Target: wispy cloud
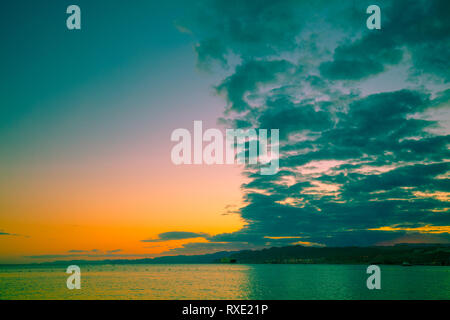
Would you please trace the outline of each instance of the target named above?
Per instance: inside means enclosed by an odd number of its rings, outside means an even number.
[[[47,254],[26,256],[24,258],[39,259],[84,259],[89,258],[102,259],[110,259],[133,258],[149,258],[155,256],[151,254],[135,254],[131,253],[127,254],[121,253],[122,249],[118,249],[103,251],[97,249],[89,250],[81,250],[73,249],[75,250],[70,250],[66,253],[56,254]]]
[[[172,231],[170,232],[160,233],[156,239],[150,239],[140,240],[143,242],[158,242],[174,240],[179,240],[197,238],[203,238],[207,239],[210,238],[210,235],[203,233],[186,232],[180,231]]]
[[[18,234],[6,232],[2,230],[0,230],[0,236],[20,236],[22,235]]]

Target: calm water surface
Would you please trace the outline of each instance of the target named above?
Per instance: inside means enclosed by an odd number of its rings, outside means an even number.
[[[416,266],[412,267],[390,266],[381,266],[381,290],[368,290],[366,286],[366,266],[357,265],[204,265],[105,265],[101,266],[81,265],[81,290],[68,290],[65,283],[68,276],[63,267],[0,267],[0,299],[290,299],[450,299],[450,267],[436,267]]]

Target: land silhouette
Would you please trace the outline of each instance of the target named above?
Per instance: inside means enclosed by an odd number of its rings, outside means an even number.
[[[129,264],[199,264],[222,263],[263,264],[371,264],[402,265],[406,266],[419,265],[450,266],[450,245],[446,244],[399,244],[394,246],[348,247],[306,247],[300,245],[270,248],[258,250],[228,251],[223,251],[210,254],[194,255],[180,255],[138,259],[117,259],[95,260],[61,260],[49,262],[26,264],[39,266],[46,265],[63,265],[72,264],[79,265],[88,264],[93,265],[112,264],[116,265]]]

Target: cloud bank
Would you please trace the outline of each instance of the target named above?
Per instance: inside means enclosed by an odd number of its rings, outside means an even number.
[[[448,125],[450,100],[450,3],[444,0],[428,1],[381,1],[382,30],[368,30],[365,26],[367,1],[330,3],[326,1],[251,1],[231,1],[217,0],[198,3],[190,19],[186,19],[184,27],[195,37],[198,67],[223,74],[223,80],[215,86],[217,94],[223,97],[226,104],[221,122],[237,128],[280,128],[280,172],[273,176],[260,176],[254,167],[248,165],[244,173],[251,181],[242,186],[246,204],[238,211],[247,224],[241,231],[206,238],[222,247],[283,245],[296,242],[332,246],[390,244],[401,242],[450,242],[449,196],[450,138]],[[186,250],[205,244],[184,245]]]

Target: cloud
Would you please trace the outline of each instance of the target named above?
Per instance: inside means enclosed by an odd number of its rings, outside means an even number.
[[[5,232],[2,230],[0,230],[0,236],[20,236],[19,234],[9,233],[10,232]]]
[[[37,259],[83,259],[88,258],[107,259],[111,258],[115,259],[126,258],[150,258],[155,256],[151,254],[111,254],[105,253],[107,254],[46,254],[40,255],[24,256],[24,258]]]
[[[112,250],[108,250],[107,253],[111,254],[112,253],[118,253],[124,251],[121,249],[116,249]]]
[[[67,252],[72,253],[101,253],[102,251],[98,249],[86,250],[79,250],[73,249],[75,250],[70,250]],[[106,252],[111,253],[115,251],[116,250],[111,250],[113,251],[108,251]]]
[[[157,239],[151,239],[141,240],[141,242],[159,242],[173,240],[179,240],[195,238],[203,238],[207,239],[210,237],[208,234],[204,233],[185,232],[179,231],[170,231],[172,232],[167,232],[161,233],[159,234]]]
[[[305,103],[295,103],[285,97],[277,97],[266,102],[267,104],[267,110],[261,112],[258,121],[261,128],[276,128],[280,129],[281,139],[286,139],[291,133],[299,133],[307,130],[311,132],[319,132],[334,125],[333,120],[330,114],[327,110],[321,110],[317,104],[307,102]]]
[[[150,254],[122,254],[122,249],[117,249],[104,251],[96,249],[88,250],[83,250],[73,249],[61,254],[48,254],[27,256],[24,258],[39,259],[75,259],[96,258],[100,259],[101,258],[145,258],[155,256]]]
[[[424,72],[435,77],[440,77],[447,81],[450,77],[448,71],[450,67],[450,44],[448,36],[450,32],[450,22],[447,15],[450,10],[450,3],[444,0],[428,1],[424,0],[420,1],[394,0],[396,1],[381,1],[379,5],[382,9],[382,29],[375,32],[362,29],[363,36],[352,41],[348,41],[337,47],[334,52],[333,60],[325,62],[320,67],[322,75],[331,79],[350,80],[357,80],[383,72],[388,67],[399,63],[405,54],[410,54],[413,63],[410,69],[414,74]]]
[[[365,25],[369,1],[347,2],[332,5],[327,1],[282,1],[278,9],[273,1],[242,1],[235,5],[218,0],[199,7],[195,23],[189,28],[197,41],[198,61],[225,68],[223,80],[215,87],[228,103],[221,122],[235,127],[280,128],[280,171],[274,176],[260,176],[254,166],[247,165],[243,173],[249,180],[243,185],[244,205],[237,210],[246,223],[245,227],[237,232],[221,234],[205,238],[219,247],[234,246],[263,247],[301,242],[322,245],[371,245],[381,243],[395,243],[399,239],[427,240],[435,230],[442,230],[438,238],[442,243],[448,241],[448,201],[450,194],[449,174],[450,168],[450,128],[444,126],[450,114],[436,112],[447,108],[449,102],[450,54],[449,1],[388,1],[379,2],[382,12],[382,30],[368,30]],[[395,83],[395,88],[389,88],[389,83]],[[195,245],[185,245],[187,251]],[[275,7],[274,15],[267,14]]]
[[[263,84],[268,84],[276,80],[278,74],[288,72],[292,69],[292,65],[288,61],[282,60],[273,60],[269,61],[251,61],[237,66],[235,73],[223,81],[216,89],[219,94],[224,94],[229,104],[229,109],[233,111],[240,112],[246,111],[250,108],[249,104],[245,100],[245,95],[250,92],[255,93]]]
[[[281,50],[294,48],[296,43],[292,42],[303,24],[303,15],[301,9],[295,6],[296,1],[290,0],[268,0],[259,3],[249,0],[238,1],[219,0],[215,1],[197,1],[192,18],[187,20],[184,25],[195,34],[202,36],[196,47],[199,63],[210,63],[213,59],[225,64],[227,53],[231,52],[244,56],[258,57],[276,53]]]

